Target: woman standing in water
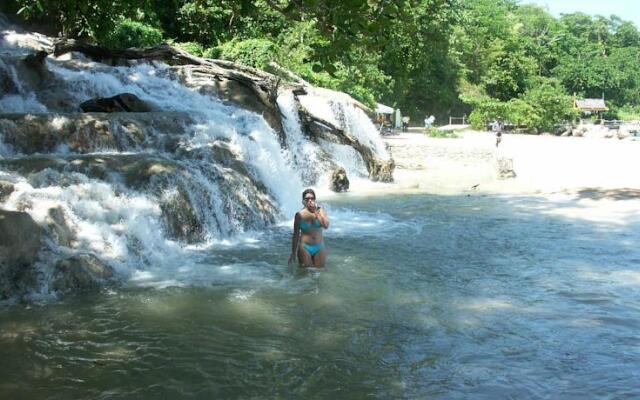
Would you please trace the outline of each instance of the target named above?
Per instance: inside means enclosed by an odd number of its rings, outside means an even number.
[[[323,267],[326,260],[326,250],[324,246],[322,228],[327,229],[329,226],[329,219],[325,209],[317,205],[315,193],[312,189],[305,189],[302,194],[303,209],[296,213],[294,221],[294,228],[292,242],[292,250],[288,262],[290,265],[293,261],[297,252],[299,264],[304,267]]]

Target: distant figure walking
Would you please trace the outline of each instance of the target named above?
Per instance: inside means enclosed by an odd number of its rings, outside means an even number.
[[[501,141],[502,131],[502,122],[499,120],[495,120],[492,124],[492,129],[495,133],[496,137],[496,148],[498,147]]]
[[[402,128],[403,132],[407,132],[408,130],[410,118],[409,116],[406,116],[402,117]]]

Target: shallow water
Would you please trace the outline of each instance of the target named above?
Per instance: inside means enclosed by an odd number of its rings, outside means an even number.
[[[636,244],[640,231],[640,216],[634,203],[583,199],[477,195],[468,197],[407,194],[364,198],[356,196],[336,197],[327,203],[333,224],[326,234],[330,265],[318,272],[287,267],[290,228],[284,225],[233,243],[219,243],[212,249],[193,249],[191,258],[176,262],[175,269],[152,269],[132,276],[123,287],[42,304],[4,306],[0,312],[0,398],[382,398],[640,398],[640,252]]]

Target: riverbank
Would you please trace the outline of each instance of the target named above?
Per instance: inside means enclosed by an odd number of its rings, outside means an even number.
[[[401,133],[384,138],[396,163],[395,181],[402,190],[414,190],[440,193],[447,192],[481,191],[507,193],[548,193],[567,192],[571,193],[586,192],[616,193],[620,196],[640,197],[640,175],[636,173],[640,168],[640,142],[627,140],[505,134],[499,147],[495,147],[495,135],[490,132],[464,131],[458,134],[460,138],[433,138],[420,133]],[[516,177],[512,179],[498,179],[496,172],[496,157],[512,159]]]

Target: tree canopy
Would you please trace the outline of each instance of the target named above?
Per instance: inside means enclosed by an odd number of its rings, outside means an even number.
[[[502,117],[537,130],[550,130],[554,124],[573,117],[571,97],[605,97],[614,114],[633,115],[640,113],[640,33],[635,25],[616,16],[604,17],[575,13],[554,17],[540,7],[511,0],[7,0],[1,7],[6,12],[49,31],[90,40],[112,47],[147,46],[166,41],[199,55],[229,59],[268,70],[272,61],[315,84],[341,90],[370,105],[379,102],[400,107],[417,121],[432,113],[442,120],[452,114],[472,113],[472,120],[479,126],[493,118]]]

